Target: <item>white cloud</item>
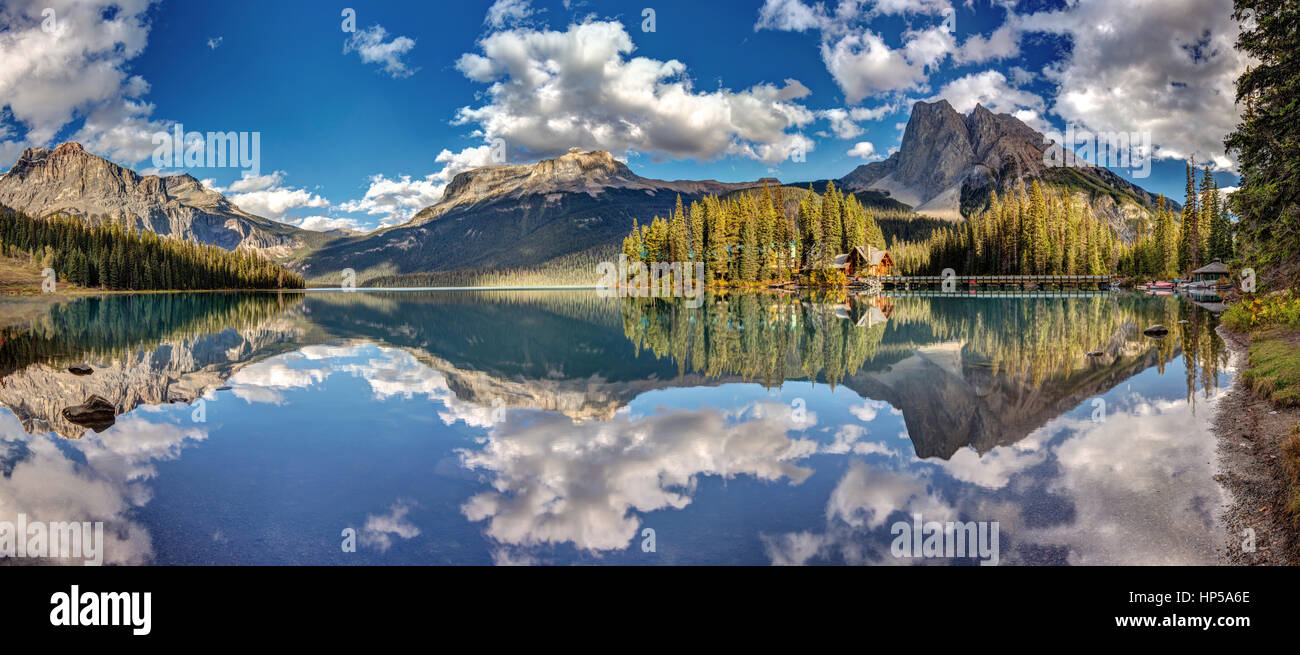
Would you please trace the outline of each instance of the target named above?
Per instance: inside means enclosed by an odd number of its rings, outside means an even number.
[[[759,18],[754,28],[755,30],[766,29],[801,32],[812,29],[819,29],[825,24],[826,20],[822,6],[812,7],[798,0],[766,0],[759,13]]]
[[[127,64],[145,49],[149,29],[147,13],[151,0],[85,0],[78,2],[51,2],[47,0],[15,0],[0,4],[0,24],[7,28],[0,32],[0,117],[23,128],[23,137],[0,141],[0,155],[7,163],[27,146],[47,146],[64,127],[84,118],[83,127],[73,136],[94,153],[129,163],[138,162],[152,152],[151,133],[170,128],[170,122],[151,120],[153,106],[139,99],[149,88],[144,79],[129,74]],[[44,8],[56,8],[54,33],[42,31]],[[16,135],[15,125],[5,125],[2,132]]]
[[[874,121],[897,110],[897,105],[887,104],[873,109],[860,107],[848,109],[835,108],[816,112],[816,117],[830,121],[832,131],[837,139],[851,139],[860,135],[865,131],[857,122],[869,120]]]
[[[876,153],[875,149],[872,143],[868,142],[858,142],[846,153],[850,156],[870,160],[883,159],[880,155]]]
[[[387,514],[375,515],[368,515],[363,527],[360,532],[360,544],[374,548],[381,552],[387,552],[394,542],[394,537],[408,540],[419,535],[422,531],[406,518],[413,506],[410,501],[400,500],[390,507]]]
[[[831,128],[836,138],[843,139],[850,139],[862,134],[865,131],[851,119],[850,114],[848,110],[836,108],[817,112],[818,117],[827,119],[831,124]]]
[[[954,39],[944,28],[936,26],[926,30],[907,32],[902,48],[893,48],[886,44],[882,36],[869,30],[843,35],[832,41],[824,39],[821,48],[822,58],[832,76],[840,87],[850,104],[856,104],[868,96],[883,92],[905,91],[923,88],[928,80],[928,72],[942,61],[955,47]]]
[[[493,490],[474,495],[461,508],[470,522],[487,521],[487,536],[504,544],[520,546],[571,543],[581,549],[595,551],[626,548],[638,532],[641,514],[663,509],[686,508],[701,476],[718,476],[727,479],[743,475],[774,482],[784,479],[797,485],[813,472],[795,463],[818,450],[815,442],[787,437],[786,408],[774,404],[766,409],[760,406],[733,421],[714,409],[672,411],[635,419],[622,412],[610,421],[575,424],[566,417],[548,413],[519,420],[512,414],[492,430],[482,448],[461,450],[462,464],[491,476]]]
[[[509,24],[515,24],[530,17],[534,12],[528,0],[496,0],[488,10],[484,23],[496,29],[503,29]]]
[[[248,172],[243,173],[241,179],[235,181],[229,186],[229,190],[233,192],[243,192],[262,191],[277,186],[283,182],[284,171],[276,171],[268,174],[258,175],[254,175]]]
[[[210,49],[214,50],[218,48],[221,44],[224,37],[218,36],[208,39],[207,44]]]
[[[228,198],[241,209],[252,214],[276,220],[283,220],[287,213],[297,208],[322,208],[330,206],[328,200],[305,189],[286,187],[273,187],[268,189],[232,194]]]
[[[937,94],[927,99],[931,101],[946,99],[958,112],[969,113],[980,103],[994,113],[1011,113],[1039,131],[1046,131],[1049,127],[1042,115],[1045,109],[1045,102],[1040,96],[1011,86],[1001,71],[987,70],[954,79],[943,86]]]
[[[1063,119],[1093,131],[1120,132],[1151,132],[1156,156],[1181,159],[1194,155],[1201,161],[1210,160],[1221,169],[1232,166],[1222,146],[1223,136],[1233,130],[1241,115],[1235,103],[1235,80],[1249,65],[1249,57],[1233,48],[1239,27],[1231,17],[1232,0],[1170,0],[1135,3],[1124,0],[1099,0],[1073,4],[1061,10],[1018,17],[1022,29],[1061,35],[1073,41],[1065,60],[1045,70],[1043,75],[1060,86],[1050,110]]]
[[[1010,76],[1011,82],[1018,86],[1022,86],[1036,79],[1037,75],[1033,72],[1027,70],[1019,66],[1013,66],[1007,71]]]
[[[899,413],[891,407],[888,402],[873,400],[866,400],[861,404],[850,408],[850,413],[854,415],[857,419],[865,423],[869,423],[875,420],[880,410],[887,409],[894,413]],[[869,150],[874,150],[869,143],[865,144]],[[854,154],[851,150],[850,155]],[[864,144],[857,144],[860,146]]]
[[[976,33],[968,38],[954,55],[954,61],[959,64],[974,63],[981,63],[996,59],[1004,59],[1017,56],[1020,51],[1019,44],[1020,34],[1011,21],[994,30],[988,37]]]
[[[870,8],[870,12],[881,15],[904,15],[919,14],[940,15],[952,7],[950,0],[876,0]],[[840,10],[842,14],[846,9],[845,5],[858,5],[861,0],[849,0],[841,3]]]
[[[347,218],[320,216],[309,216],[303,218],[295,224],[299,228],[312,231],[322,231],[320,232],[343,229],[346,230],[361,231],[362,228],[356,219]]]
[[[871,19],[880,15],[942,14],[951,6],[947,0],[887,0],[867,6],[857,0],[845,0],[839,3],[833,15],[828,14],[823,4],[808,5],[798,0],[767,0],[759,12],[759,18],[754,27],[755,31],[765,29],[802,32],[815,29],[820,35],[820,50],[823,61],[850,104],[856,104],[868,96],[926,89],[929,73],[946,58],[957,51],[955,39],[946,26],[937,24],[901,32],[901,46],[896,48],[887,43],[883,33],[870,28]]]
[[[280,170],[265,174],[257,175],[246,172],[227,187],[222,187],[212,179],[201,180],[201,184],[214,191],[225,194],[237,206],[244,211],[260,216],[292,224],[299,224],[303,222],[286,215],[293,210],[303,208],[319,209],[329,207],[330,203],[326,198],[305,189],[283,186],[285,172]]]
[[[75,521],[102,522],[106,525],[101,546],[104,564],[146,565],[153,557],[152,539],[146,526],[138,522],[138,508],[149,502],[153,493],[147,482],[157,474],[156,462],[176,460],[184,447],[206,439],[208,434],[200,428],[150,422],[138,415],[120,416],[117,424],[100,434],[89,432],[78,440],[66,440],[50,435],[28,435],[11,412],[0,412],[0,464],[9,468],[0,478],[0,521],[15,522],[21,513],[30,521]],[[80,560],[59,563],[80,564]]]
[[[344,44],[343,53],[357,52],[364,63],[376,63],[383,64],[383,71],[395,79],[411,76],[419,70],[411,68],[401,59],[414,48],[416,41],[406,36],[398,36],[389,41],[385,41],[388,35],[387,30],[378,24],[368,28],[356,31]]]
[[[382,175],[371,176],[364,198],[343,203],[339,209],[348,212],[362,212],[374,216],[380,216],[380,225],[385,226],[399,224],[408,220],[421,209],[437,203],[441,198],[446,184],[455,173],[463,171],[477,149],[468,149],[457,155],[445,149],[436,160],[445,164],[443,170],[420,179],[413,179],[408,175],[389,178]],[[490,150],[485,146],[484,151]]]
[[[1130,411],[1111,411],[1102,422],[1066,416],[1053,420],[1044,430],[1069,430],[1073,435],[1053,449],[1059,470],[1049,490],[1071,508],[1066,521],[1027,528],[1023,542],[1067,548],[1070,565],[1170,565],[1213,564],[1221,544],[1213,514],[1229,500],[1229,492],[1215,481],[1216,440],[1205,417],[1212,416],[1228,390],[1221,389],[1194,406],[1185,400],[1150,400],[1135,396],[1137,403]]]
[[[492,33],[479,42],[480,53],[463,54],[455,66],[469,79],[489,85],[484,94],[488,102],[482,106],[461,108],[454,123],[477,126],[474,134],[489,140],[504,138],[511,152],[526,151],[532,157],[559,156],[572,147],[609,150],[618,155],[640,152],[675,158],[709,159],[731,154],[771,163],[780,162],[798,149],[811,150],[814,144],[804,135],[787,131],[813,122],[814,113],[795,101],[808,94],[807,88],[793,79],[780,86],[762,83],[742,91],[696,92],[682,62],[629,57],[635,48],[623,25],[616,22],[589,22],[570,26],[564,31],[520,29]]]

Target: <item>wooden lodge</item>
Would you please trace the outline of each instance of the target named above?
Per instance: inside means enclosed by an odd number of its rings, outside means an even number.
[[[848,253],[837,255],[834,261],[834,267],[843,271],[847,277],[872,276],[887,276],[893,274],[894,262],[888,251],[877,249],[872,246],[868,245],[856,247]]]
[[[1215,283],[1226,282],[1229,276],[1229,272],[1227,266],[1220,259],[1216,259],[1209,264],[1190,272],[1195,282],[1206,282]]]

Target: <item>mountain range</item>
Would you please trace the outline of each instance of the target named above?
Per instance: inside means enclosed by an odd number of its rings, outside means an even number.
[[[1091,165],[1065,150],[1060,158],[1070,166],[1047,166],[1045,153],[1053,142],[1010,114],[995,114],[979,103],[967,116],[959,113],[945,100],[915,103],[899,149],[886,160],[861,165],[839,181],[844,188],[855,191],[879,190],[912,207],[918,213],[955,221],[984,207],[991,190],[1004,189],[1018,180],[1040,179],[1043,183],[1067,190],[1091,205],[1094,213],[1105,218],[1126,240],[1133,237],[1131,221],[1155,206],[1156,196],[1103,167]]]
[[[245,212],[189,175],[144,176],[85,151],[78,143],[65,143],[53,149],[28,148],[0,179],[0,203],[38,218],[63,213],[94,223],[113,218],[136,228],[227,248],[254,250],[288,264],[309,278],[327,276],[348,267],[361,272],[401,273],[533,267],[577,253],[613,251],[635,221],[670,215],[679,197],[686,204],[710,196],[753,191],[776,180],[731,183],[708,180],[660,180],[641,177],[607,151],[573,149],[559,157],[534,163],[480,167],[454,176],[439,202],[420,211],[405,223],[368,233],[344,231],[312,232]],[[899,149],[885,160],[863,164],[835,182],[869,207],[910,211],[945,221],[957,221],[984,206],[991,191],[1035,179],[1084,201],[1125,240],[1133,239],[1139,219],[1151,213],[1157,197],[1105,168],[1080,162],[1068,167],[1046,167],[1043,154],[1050,144],[1041,134],[1010,114],[995,114],[979,104],[966,116],[942,100],[915,103]],[[786,187],[806,191],[809,182]]]
[[[61,214],[77,217],[93,225],[116,219],[135,229],[152,231],[161,235],[218,246],[228,250],[243,249],[254,250],[273,258],[285,258],[300,248],[323,241],[325,236],[242,211],[221,194],[206,188],[195,178],[187,174],[169,176],[141,175],[88,152],[78,143],[64,143],[52,149],[32,148],[25,150],[9,170],[0,177],[0,203],[39,219]]]

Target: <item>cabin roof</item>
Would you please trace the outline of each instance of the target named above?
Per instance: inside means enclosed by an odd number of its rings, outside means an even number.
[[[856,246],[854,252],[865,262],[869,265],[874,266],[879,265],[889,253],[884,250],[877,249],[873,246],[867,245],[865,246]]]
[[[1228,274],[1228,267],[1221,261],[1216,259],[1209,264],[1193,271],[1192,274]]]
[[[870,327],[887,321],[888,319],[878,307],[871,305],[862,314],[857,322],[857,327]]]

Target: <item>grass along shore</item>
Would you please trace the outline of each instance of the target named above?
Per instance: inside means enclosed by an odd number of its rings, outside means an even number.
[[[1268,294],[1248,295],[1231,304],[1222,321],[1225,337],[1245,356],[1240,387],[1226,399],[1215,422],[1225,467],[1226,483],[1243,506],[1229,512],[1228,524],[1237,534],[1229,536],[1240,541],[1242,528],[1261,526],[1281,532],[1281,539],[1272,539],[1271,551],[1261,557],[1245,557],[1233,551],[1228,554],[1236,563],[1300,564],[1300,298],[1288,290]]]

